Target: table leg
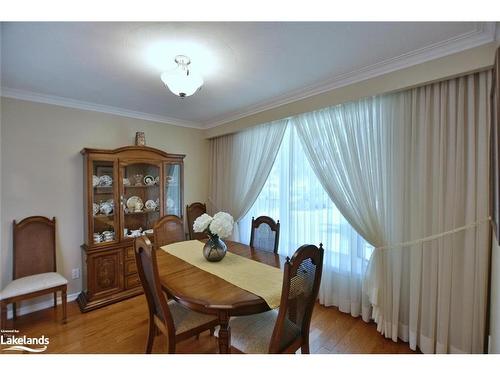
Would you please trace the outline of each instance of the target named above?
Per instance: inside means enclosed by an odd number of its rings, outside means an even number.
[[[229,314],[226,311],[220,312],[218,317],[220,326],[218,338],[219,348],[219,354],[230,354],[231,342],[231,333],[229,323]]]

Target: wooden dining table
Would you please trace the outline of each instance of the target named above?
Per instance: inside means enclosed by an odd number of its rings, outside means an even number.
[[[225,280],[201,269],[183,260],[160,249],[157,253],[157,260],[160,280],[163,288],[167,295],[186,307],[194,311],[217,316],[220,326],[218,337],[219,353],[230,353],[231,341],[230,317],[234,316],[249,315],[267,311],[271,309],[264,299]],[[270,252],[260,250],[241,243],[230,241],[225,241],[229,252],[275,267],[283,269],[286,258]]]

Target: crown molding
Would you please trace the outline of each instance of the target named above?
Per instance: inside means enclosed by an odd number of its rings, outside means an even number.
[[[61,97],[37,93],[5,87],[1,87],[0,91],[0,95],[4,97],[28,101],[47,104],[83,110],[98,112],[131,118],[167,124],[176,126],[200,129],[204,129],[203,124],[154,114],[128,110],[123,108],[104,105]]]
[[[153,114],[129,110],[122,108],[88,102],[5,87],[0,87],[0,96],[17,99],[48,104],[84,110],[92,111],[156,122],[177,126],[200,129],[209,129],[256,114],[346,86],[426,62],[492,42],[500,40],[500,27],[498,22],[477,22],[474,30],[434,44],[401,55],[381,62],[335,76],[330,79],[319,84],[310,85],[287,93],[270,100],[262,101],[243,110],[231,112],[204,122],[194,122]]]
[[[250,107],[243,111],[235,111],[213,119],[203,124],[205,129],[213,128],[233,121],[288,104],[362,81],[443,57],[495,41],[500,31],[496,22],[477,22],[475,30],[454,37],[401,55],[387,60],[336,76],[325,82],[304,87],[275,98],[270,101],[264,101]]]

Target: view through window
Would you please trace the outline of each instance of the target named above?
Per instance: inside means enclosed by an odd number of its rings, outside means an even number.
[[[289,125],[287,129],[278,154],[269,176],[259,196],[251,209],[239,223],[241,242],[249,243],[252,217],[263,215],[269,216],[281,222],[280,235],[279,253],[283,255],[292,255],[298,247],[304,244],[316,244],[323,243],[325,250],[325,270],[361,275],[365,270],[373,248],[354,230],[333,203],[319,181],[311,167],[303,150],[300,140],[293,127]]]

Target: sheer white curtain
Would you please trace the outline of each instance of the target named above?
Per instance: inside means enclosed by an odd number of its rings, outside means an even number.
[[[427,353],[441,353],[452,352],[477,353],[483,350],[487,285],[488,247],[488,206],[489,140],[488,125],[491,72],[483,72],[394,94],[371,98],[302,115],[293,119],[307,155],[317,176],[341,212],[360,233],[377,248],[372,256],[366,285],[369,286],[374,318],[379,331],[394,340],[400,338]]]
[[[325,249],[325,257],[322,281],[319,295],[320,303],[329,306],[338,306],[340,310],[355,316],[361,315],[367,321],[370,317],[370,306],[366,294],[364,299],[361,291],[362,279],[373,248],[361,237],[356,232],[339,212],[319,182],[306,157],[294,127],[289,126],[284,136],[280,150],[270,174],[263,188],[253,206],[239,223],[242,242],[248,243],[250,236],[251,218],[265,215],[281,221],[279,254],[291,256],[298,247],[307,243],[318,245],[322,242]]]
[[[277,154],[286,128],[287,120],[282,120],[265,124],[241,132],[220,137],[210,140],[210,155],[209,210],[211,212],[224,211],[230,213],[234,218],[236,222],[242,218],[254,202],[266,181]],[[236,225],[232,239],[239,240],[238,228]]]

